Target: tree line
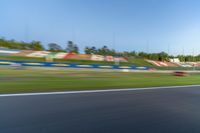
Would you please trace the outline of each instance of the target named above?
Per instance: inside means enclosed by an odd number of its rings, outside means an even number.
[[[40,41],[33,41],[29,43],[25,42],[21,41],[23,42],[19,42],[14,40],[7,40],[3,38],[0,38],[0,47],[4,47],[12,49],[16,49],[29,50],[44,50],[44,48]]]
[[[35,41],[27,42],[21,41],[21,42],[13,40],[7,40],[4,38],[0,38],[0,47],[3,47],[12,49],[29,50],[39,50],[37,51],[47,50],[53,52],[72,52],[79,53],[79,49],[77,45],[72,41],[68,41],[65,49],[64,49],[59,45],[56,43],[50,43],[49,42],[48,47],[46,50],[40,41]]]
[[[137,52],[135,51],[127,51],[119,52],[109,48],[106,46],[100,47],[102,48],[97,48],[94,46],[91,47],[87,46],[84,49],[85,54],[91,54],[106,55],[119,56],[127,58],[132,57],[138,58],[142,58],[154,60],[165,61],[169,61],[170,58],[177,58],[181,61],[183,62],[192,61],[200,61],[200,55],[195,56],[189,55],[185,55],[171,56],[164,52],[156,53]],[[21,41],[21,42],[13,40],[7,40],[4,38],[0,38],[0,47],[3,47],[13,49],[28,50],[47,50],[53,52],[70,52],[79,53],[79,48],[77,44],[76,44],[72,41],[68,41],[65,48],[62,48],[59,44],[55,43],[50,43],[48,44],[48,48],[46,49],[44,47],[40,41],[33,41],[28,43],[26,42]]]

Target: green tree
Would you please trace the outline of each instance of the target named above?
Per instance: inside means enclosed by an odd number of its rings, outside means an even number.
[[[168,54],[164,52],[160,52],[162,53],[158,53],[159,59],[160,61],[164,61],[168,60]]]
[[[44,48],[41,43],[40,41],[32,41],[30,44],[30,49],[33,50],[44,50]]]
[[[85,47],[84,52],[85,50],[85,54],[97,54],[97,51],[96,47],[92,46],[94,47]]]
[[[98,49],[97,52],[97,54],[104,55],[109,55],[109,51],[108,47],[104,45],[103,47]]]
[[[69,52],[79,53],[79,49],[78,46],[71,41],[68,41],[66,51]]]
[[[48,46],[48,50],[54,52],[62,52],[63,50],[61,46],[55,43],[49,43]]]

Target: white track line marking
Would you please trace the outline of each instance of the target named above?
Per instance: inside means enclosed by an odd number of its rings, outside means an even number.
[[[47,95],[56,95],[71,94],[75,94],[90,93],[94,93],[109,92],[114,92],[127,91],[148,90],[162,89],[177,88],[195,87],[200,87],[200,85],[187,85],[185,86],[172,86],[160,87],[156,87],[140,88],[135,88],[119,89],[113,89],[97,90],[92,90],[76,91],[71,91],[55,92],[49,92],[33,93],[26,93],[10,94],[0,94],[0,97],[10,97],[25,96],[32,96]]]

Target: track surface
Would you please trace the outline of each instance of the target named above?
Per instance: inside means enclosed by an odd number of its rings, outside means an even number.
[[[175,88],[143,90],[112,92],[88,93],[78,94],[49,95],[6,97],[0,97],[0,133],[200,133],[200,87],[183,87],[179,88]]]

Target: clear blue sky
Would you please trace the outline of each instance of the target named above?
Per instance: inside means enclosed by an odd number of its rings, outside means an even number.
[[[19,41],[24,40],[22,41],[40,40],[47,46],[48,43],[53,42],[57,43],[64,47],[67,41],[71,40],[78,44],[82,51],[85,46],[94,46],[99,47],[106,45],[119,51],[128,50],[156,52],[165,51],[171,54],[181,54],[184,52],[185,54],[200,53],[200,0],[0,0],[0,36],[9,39],[14,39]]]

